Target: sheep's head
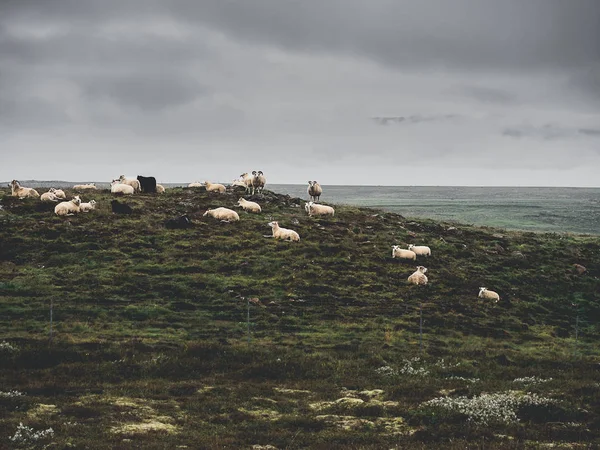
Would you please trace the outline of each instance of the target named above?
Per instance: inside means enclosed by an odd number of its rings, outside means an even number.
[[[202,215],[204,216],[206,216],[213,210],[209,209]]]
[[[78,206],[81,204],[81,200],[79,196],[75,196],[71,201],[73,203]]]
[[[16,180],[12,180],[10,186],[13,187],[17,188],[21,186],[20,185],[18,181]]]
[[[478,296],[481,297],[482,294],[486,291],[487,291],[487,288],[483,287],[478,288],[480,289],[479,292]]]
[[[269,222],[268,225],[273,228],[276,228],[274,227],[278,226],[278,222],[276,221],[271,221],[273,222]]]
[[[209,186],[210,184],[210,182],[208,181],[204,181],[202,184],[206,185],[204,186]]]
[[[309,186],[313,187],[311,186],[313,186],[313,181],[308,181]]]
[[[257,172],[256,171],[252,171],[252,175],[256,176],[257,174]]]
[[[417,270],[424,274],[425,273],[426,273],[428,269],[426,267],[422,266],[417,266]]]
[[[415,248],[414,244],[409,244],[408,246],[408,250],[411,250],[414,246]]]
[[[53,188],[50,188],[48,192],[52,193],[56,192],[56,189],[52,187]]]
[[[119,176],[118,180],[122,181],[126,178],[125,177],[124,175],[120,175],[120,178]]]
[[[258,171],[258,175],[261,176],[263,175],[263,172],[262,171]]]
[[[96,205],[96,201],[95,200],[92,200],[88,203],[91,203],[89,204],[93,206]]]

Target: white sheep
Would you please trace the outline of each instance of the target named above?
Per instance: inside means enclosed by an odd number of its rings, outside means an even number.
[[[255,202],[248,201],[241,197],[238,201],[238,206],[241,206],[244,210],[252,212],[260,213],[261,212],[261,208],[259,204]]]
[[[156,184],[156,193],[164,193],[165,191],[165,187],[160,184]]]
[[[44,193],[40,196],[40,200],[43,202],[58,202],[59,200],[58,198],[53,192],[49,191],[45,193]]]
[[[496,302],[500,301],[500,297],[498,293],[494,291],[488,290],[488,289],[484,287],[480,287],[479,290],[478,298],[493,300]]]
[[[62,216],[72,215],[80,212],[80,208],[81,200],[79,196],[75,196],[72,200],[63,202],[57,204],[54,210],[55,214]]]
[[[243,182],[246,189],[246,194],[250,194],[253,190],[253,179],[254,177],[248,173],[244,173],[240,175],[241,182],[242,181]]]
[[[85,203],[81,203],[80,206],[80,211],[86,213],[94,209],[95,209],[96,201],[94,200],[89,201],[91,202]]]
[[[254,176],[252,180],[252,193],[258,192],[262,193],[263,190],[266,183],[266,179],[264,176],[262,171],[253,171],[252,173]]]
[[[223,185],[218,183],[212,183],[208,181],[204,181],[204,186],[206,187],[206,191],[209,192],[214,192],[225,193],[227,188]]]
[[[272,227],[273,237],[276,239],[288,240],[293,241],[299,241],[300,239],[299,234],[292,230],[279,227],[278,221],[272,221],[267,224]]]
[[[392,246],[392,258],[397,258],[403,260],[412,260],[412,261],[416,260],[416,255],[413,251],[400,248],[401,247],[397,245],[393,245],[395,246]]]
[[[208,209],[202,216],[209,216],[220,220],[229,222],[232,221],[239,221],[239,215],[234,211],[230,209],[222,207],[212,209]]]
[[[334,208],[326,205],[316,204],[311,201],[305,204],[305,209],[309,216],[318,215],[329,215],[334,216],[335,212]]]
[[[202,187],[205,185],[201,183],[196,181],[197,182],[193,182],[188,185],[188,187]]]
[[[119,175],[121,176],[117,179],[123,184],[129,185],[133,187],[134,191],[141,192],[141,185],[139,181],[135,178],[127,178],[123,175]]]
[[[81,184],[73,186],[73,189],[76,190],[97,190],[97,188],[95,185],[95,183],[90,183],[88,184]]]
[[[309,186],[308,187],[307,192],[309,196],[309,200],[311,200],[318,201],[322,193],[322,189],[320,185],[319,185],[317,181],[308,181]]]
[[[431,251],[430,247],[426,246],[416,246],[412,244],[408,245],[408,250],[410,250],[414,252],[417,256],[431,256]]]
[[[21,199],[30,197],[31,198],[37,198],[41,196],[35,189],[31,188],[21,187],[17,180],[12,180],[10,185],[11,187],[11,195],[17,197]]]
[[[426,275],[424,274],[427,272],[427,268],[426,268],[422,266],[417,266],[417,270],[412,274],[408,277],[408,282],[415,285],[425,285],[428,283],[428,279]]]
[[[64,191],[60,189],[50,188],[49,192],[51,192],[59,199],[66,199],[66,195]]]
[[[111,193],[117,194],[130,195],[134,194],[134,189],[131,185],[120,183],[120,180],[113,180],[111,184]]]

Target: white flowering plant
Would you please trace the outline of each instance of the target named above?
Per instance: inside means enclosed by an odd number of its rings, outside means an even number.
[[[17,428],[15,434],[11,437],[9,439],[14,447],[19,448],[30,448],[50,439],[54,436],[54,430],[50,428],[43,430],[36,431],[32,428],[20,423]]]

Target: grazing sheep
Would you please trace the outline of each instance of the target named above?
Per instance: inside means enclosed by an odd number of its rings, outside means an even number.
[[[426,268],[422,266],[417,266],[417,270],[412,274],[408,277],[408,282],[415,285],[425,285],[428,283],[428,279],[426,275],[424,274],[427,272],[427,268]]]
[[[401,247],[397,245],[393,245],[395,246],[392,246],[392,258],[397,258],[403,260],[410,260],[415,261],[416,259],[416,255],[413,251],[400,248]]]
[[[241,182],[242,181],[243,182],[246,189],[246,194],[250,194],[253,190],[253,179],[254,177],[248,173],[244,173],[240,175]]]
[[[224,185],[216,183],[212,183],[208,181],[204,181],[204,186],[206,187],[206,191],[209,192],[215,192],[224,193],[226,192],[226,188]]]
[[[244,210],[252,212],[260,213],[261,212],[261,208],[259,204],[255,202],[248,201],[241,197],[238,201],[238,206],[241,206]]]
[[[193,182],[189,184],[188,187],[202,187],[205,185],[199,182]]]
[[[499,294],[484,287],[480,287],[478,298],[482,298],[486,299],[493,300],[497,303],[500,299]]]
[[[94,200],[89,201],[91,202],[85,203],[81,203],[80,206],[80,211],[86,213],[94,209],[95,209],[96,201]]]
[[[41,196],[35,189],[31,188],[21,187],[17,180],[12,180],[10,185],[11,189],[11,195],[17,197],[21,199],[26,198],[37,198]]]
[[[133,213],[133,209],[128,205],[124,203],[120,203],[120,202],[116,200],[112,200],[111,203],[111,208],[113,213],[122,214],[131,214]]]
[[[97,188],[95,185],[95,183],[90,183],[88,184],[81,184],[73,186],[73,189],[76,190],[96,190]]]
[[[44,193],[40,196],[40,200],[43,202],[58,202],[59,200],[58,198],[53,192],[49,191],[45,193]]]
[[[239,221],[239,215],[234,211],[230,209],[222,207],[207,210],[202,216],[209,216],[220,220],[229,222],[232,221]]]
[[[121,183],[120,180],[113,180],[111,184],[111,193],[118,194],[126,195],[130,195],[134,194],[134,188],[130,185]]]
[[[307,190],[309,197],[310,200],[318,201],[322,193],[322,189],[320,185],[319,185],[317,181],[308,181],[309,186]]]
[[[299,241],[300,239],[298,233],[292,230],[279,227],[278,221],[274,221],[267,224],[272,227],[273,237],[276,239],[288,240],[293,241]]]
[[[156,193],[158,193],[160,194],[165,192],[165,187],[160,184],[156,184]]]
[[[416,246],[412,244],[408,245],[408,250],[410,250],[414,252],[417,256],[431,256],[431,251],[430,247],[426,246]]]
[[[329,215],[334,216],[335,212],[334,208],[326,205],[316,204],[311,201],[305,204],[305,209],[309,216],[318,215]]]
[[[57,204],[54,210],[55,214],[61,216],[73,215],[80,212],[80,208],[81,200],[79,196],[75,196],[72,200],[63,202]]]
[[[156,179],[155,177],[151,177],[139,176],[138,174],[137,179],[140,185],[140,188],[141,192],[146,193],[156,193],[157,191],[157,186]]]
[[[141,186],[140,182],[136,179],[131,178],[127,178],[123,175],[119,175],[121,176],[117,180],[122,184],[124,184],[129,185],[133,187],[134,191],[141,192]]]
[[[49,192],[51,192],[59,199],[66,199],[66,195],[64,191],[60,189],[51,188],[50,187]]]
[[[253,171],[252,173],[254,176],[252,180],[252,188],[253,194],[256,192],[262,193],[263,190],[266,183],[266,179],[264,176],[262,171]]]

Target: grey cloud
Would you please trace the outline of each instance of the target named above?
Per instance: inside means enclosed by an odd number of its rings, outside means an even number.
[[[546,140],[550,140],[574,138],[580,137],[581,135],[593,137],[600,137],[600,129],[559,127],[561,126],[549,124],[542,126],[519,126],[507,127],[502,131],[502,135],[515,138],[521,138],[525,137],[540,138]]]
[[[517,101],[515,94],[503,89],[479,86],[464,86],[456,91],[463,93],[462,94],[484,103],[494,103],[507,104],[516,103]]]

